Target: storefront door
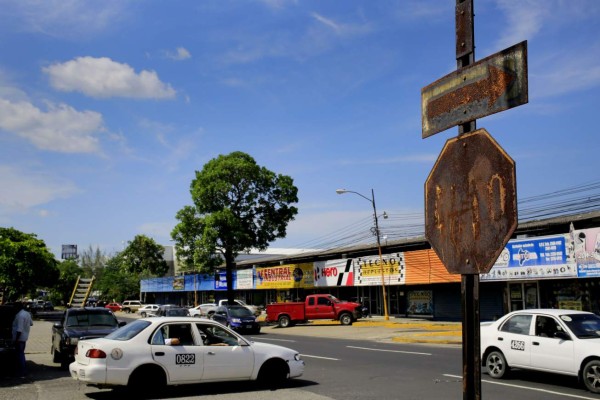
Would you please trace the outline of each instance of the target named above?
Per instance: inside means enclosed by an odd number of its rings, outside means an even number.
[[[509,311],[514,311],[524,309],[528,309],[539,308],[539,294],[537,282],[527,282],[523,283],[508,283],[509,301]]]

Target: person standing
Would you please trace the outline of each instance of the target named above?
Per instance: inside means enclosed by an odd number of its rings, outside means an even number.
[[[26,343],[28,339],[31,326],[33,325],[31,314],[25,310],[22,303],[18,302],[16,306],[18,310],[13,321],[12,330],[13,339],[16,351],[16,366],[15,375],[20,378],[24,379],[27,374],[25,352]]]

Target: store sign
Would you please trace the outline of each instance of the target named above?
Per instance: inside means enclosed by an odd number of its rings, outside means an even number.
[[[408,291],[408,304],[407,313],[413,315],[433,315],[433,292],[429,290],[423,290],[419,291]]]
[[[339,259],[337,260],[320,261],[314,263],[314,283],[315,287],[329,287],[350,286],[354,286],[354,271],[352,265],[352,259]]]
[[[236,289],[240,290],[243,289],[253,289],[253,270],[251,269],[247,269],[245,270],[238,270],[236,274]]]
[[[256,268],[256,289],[277,289],[300,288],[307,288],[314,287],[314,280],[313,263],[304,263],[300,264],[290,264],[277,267],[261,268]]]
[[[219,271],[215,276],[219,278],[215,280],[214,285],[214,289],[217,290],[227,290],[227,283],[226,272],[223,272]]]
[[[574,250],[577,267],[577,275],[584,278],[591,277],[600,277],[600,228],[590,228],[592,229],[578,230],[571,231],[571,235],[573,242]]]
[[[480,275],[481,280],[541,279],[545,278],[572,277],[577,276],[577,270],[571,254],[568,250],[568,235],[560,235],[547,237],[510,240],[489,273]]]
[[[383,280],[385,285],[401,285],[405,284],[405,264],[404,253],[394,253],[392,254],[383,254],[380,261],[379,256],[373,256],[358,258],[353,260],[355,277],[354,286],[381,286],[383,273]]]

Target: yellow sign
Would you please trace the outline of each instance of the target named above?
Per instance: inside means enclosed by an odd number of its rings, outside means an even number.
[[[304,263],[302,264],[290,264],[277,267],[261,268],[256,268],[256,289],[277,289],[300,288],[314,288],[313,263]]]

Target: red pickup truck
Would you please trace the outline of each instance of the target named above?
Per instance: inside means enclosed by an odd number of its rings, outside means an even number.
[[[359,318],[362,317],[362,307],[360,303],[342,301],[331,295],[327,294],[308,295],[304,302],[289,302],[268,304],[266,308],[267,315],[266,322],[277,322],[280,328],[287,327],[299,322],[306,322],[309,320],[324,319],[339,320],[342,325],[350,325]]]

